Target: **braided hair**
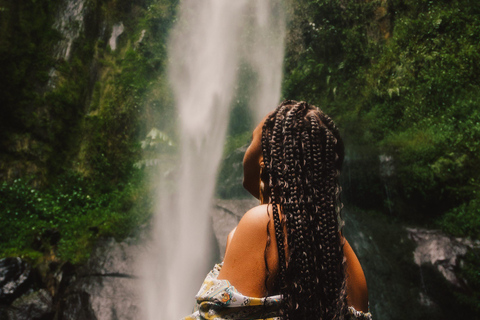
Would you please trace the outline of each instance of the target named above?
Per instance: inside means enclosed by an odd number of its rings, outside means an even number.
[[[283,297],[282,316],[284,320],[319,319],[342,319],[347,312],[346,295],[345,264],[341,231],[339,227],[339,217],[342,204],[339,200],[340,189],[338,180],[344,155],[343,144],[338,130],[332,120],[320,110],[303,102],[287,100],[281,103],[274,112],[267,117],[262,130],[262,149],[266,179],[271,194],[269,200],[272,205],[274,227],[279,259],[279,273],[277,279],[277,285]],[[288,257],[284,248],[288,248]]]

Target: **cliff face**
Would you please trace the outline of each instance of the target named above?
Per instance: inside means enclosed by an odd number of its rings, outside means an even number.
[[[54,175],[69,169],[73,169],[86,175],[103,175],[109,179],[117,179],[126,173],[139,154],[138,140],[145,134],[138,124],[152,125],[152,117],[168,128],[167,121],[161,122],[166,110],[171,110],[171,100],[162,77],[165,63],[165,45],[167,32],[175,14],[176,1],[100,1],[88,0],[74,1],[66,0],[27,2],[2,1],[0,3],[0,64],[2,68],[0,79],[0,102],[2,106],[0,118],[0,180],[10,180],[26,176],[35,176],[36,184],[42,184]]]

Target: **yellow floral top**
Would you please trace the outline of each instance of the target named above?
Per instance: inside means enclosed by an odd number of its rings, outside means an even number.
[[[279,313],[282,296],[280,295],[270,296],[262,298],[248,297],[241,294],[232,286],[228,280],[219,280],[217,278],[222,266],[221,264],[216,264],[212,271],[206,277],[196,297],[196,305],[194,309],[194,313],[181,320],[214,320],[243,319],[256,320],[254,319],[280,320]],[[349,313],[344,320],[372,320],[371,313],[364,313],[360,311],[356,311],[353,307],[349,307]]]

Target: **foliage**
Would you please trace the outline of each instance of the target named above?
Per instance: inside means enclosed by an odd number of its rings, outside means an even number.
[[[480,240],[480,199],[476,198],[467,203],[462,203],[461,205],[450,210],[438,221],[443,230],[455,236],[467,236],[473,239]]]
[[[224,147],[224,156],[228,156],[229,155],[239,148],[247,146],[251,141],[252,137],[252,133],[251,131],[247,131],[236,135],[228,136]]]
[[[58,0],[45,2],[36,1],[22,2],[0,1],[0,64],[2,71],[2,77],[0,77],[0,105],[2,105],[0,116],[0,123],[3,142],[7,130],[18,130],[17,126],[22,125],[21,120],[22,116],[33,109],[29,104],[37,102],[39,96],[34,89],[45,82],[48,75],[48,71],[53,59],[49,53],[54,43],[59,40],[59,35],[52,27],[54,13],[57,7]],[[6,146],[2,144],[2,150]]]
[[[49,180],[73,168],[85,175],[116,182],[127,176],[134,162],[139,159],[141,153],[138,141],[146,108],[145,95],[157,81],[164,71],[166,62],[166,40],[169,28],[175,17],[176,0],[138,1],[92,1],[86,2],[83,14],[85,30],[71,43],[70,55],[66,58],[55,56],[54,52],[62,36],[55,26],[58,11],[62,8],[58,1],[0,2],[2,21],[0,25],[0,62],[3,72],[0,82],[0,125],[2,129],[0,133],[0,180],[11,180],[34,174],[34,184],[48,185]],[[125,27],[124,33],[118,38],[117,48],[114,52],[108,44],[109,34],[113,25],[122,22]],[[161,98],[160,113],[172,108],[169,98]]]
[[[350,0],[341,2],[324,0],[292,2],[294,16],[291,23],[296,30],[290,32],[288,39],[284,95],[290,98],[305,99],[318,105],[333,117],[342,130],[347,146],[369,150],[372,165],[381,153],[393,156],[395,171],[389,182],[395,189],[396,207],[404,217],[430,221],[451,209],[476,197],[480,175],[479,110],[478,83],[480,23],[477,18],[480,8],[476,1],[376,1],[362,2]],[[372,189],[374,193],[357,197],[356,205],[366,205],[365,199],[378,199],[381,180],[369,179],[365,184],[365,190]],[[297,52],[294,47],[304,47]]]
[[[4,182],[0,187],[0,227],[3,231],[0,235],[0,257],[19,255],[29,259],[34,259],[43,253],[53,250],[64,261],[70,261],[76,263],[83,261],[88,256],[90,247],[98,236],[114,236],[118,238],[123,238],[131,234],[137,226],[145,222],[149,217],[151,205],[148,191],[139,170],[128,183],[121,183],[113,188],[107,188],[98,182],[88,180],[78,175],[70,175],[62,176],[47,189],[39,189],[32,187],[29,180],[17,179],[10,183]]]
[[[363,148],[359,149],[349,148],[346,154],[340,178],[340,182],[342,186],[342,201],[349,204],[356,203],[361,203],[364,209],[383,209],[383,202],[378,200],[384,198],[386,184],[378,174],[380,164],[379,157],[371,157],[375,153],[371,149]]]
[[[243,188],[243,160],[246,149],[252,137],[251,131],[248,131],[241,134],[234,135],[227,137],[224,148],[224,156],[219,169],[216,187],[216,197],[225,199],[234,198],[244,198],[251,197],[249,193]]]
[[[320,106],[338,121],[342,117],[348,116],[349,111],[354,110],[352,106],[348,107],[341,105],[355,96],[356,91],[351,89],[357,87],[362,79],[358,77],[361,73],[364,65],[368,64],[375,48],[374,41],[366,36],[372,24],[373,9],[377,2],[345,1],[341,3],[333,0],[315,1],[307,1],[290,1],[290,9],[293,15],[291,24],[295,29],[291,30],[287,38],[287,48],[285,78],[283,89],[285,98],[299,100],[305,100],[315,105]],[[338,103],[339,96],[344,102]]]
[[[141,118],[149,106],[144,103],[145,95],[153,86],[158,84],[157,78],[164,73],[166,58],[166,33],[174,18],[175,1],[153,1],[144,8],[136,8],[140,12],[129,19],[126,28],[129,37],[124,45],[115,52],[111,52],[103,43],[97,42],[97,57],[102,64],[99,71],[103,80],[96,83],[91,109],[91,112],[85,121],[85,135],[88,141],[82,153],[86,172],[100,179],[107,179],[113,181],[128,174],[134,163],[140,158],[140,145],[138,141],[143,132],[141,128],[146,120]],[[166,109],[163,105],[161,112]]]
[[[371,130],[384,151],[394,156],[398,170],[398,177],[404,198],[426,214],[437,215],[444,210],[475,197],[480,171],[477,165],[480,155],[478,140],[480,121],[478,107],[480,100],[475,92],[478,90],[477,65],[479,44],[477,40],[480,35],[480,23],[474,18],[479,6],[467,1],[451,3],[440,3],[424,2],[420,11],[413,11],[419,4],[406,3],[405,13],[396,15],[393,39],[385,46],[384,53],[377,64],[373,65],[367,77],[368,87],[364,94],[369,98],[361,107],[371,121]]]
[[[8,2],[0,1],[0,65],[3,71],[0,81],[1,124],[0,163],[0,226],[4,231],[0,237],[0,256],[21,255],[32,259],[52,249],[65,261],[80,262],[88,255],[89,247],[98,236],[125,237],[146,220],[151,211],[150,191],[142,181],[141,174],[133,167],[142,154],[138,138],[146,135],[145,123],[160,119],[161,130],[171,133],[172,123],[163,117],[171,114],[171,98],[164,80],[166,60],[166,41],[171,24],[175,18],[177,0],[98,1],[86,1],[84,13],[85,29],[72,44],[69,59],[54,58],[53,50],[62,36],[54,27],[59,1]],[[113,24],[124,23],[124,33],[118,37],[116,50],[111,49],[108,43]],[[161,87],[148,103],[145,96],[155,87]]]

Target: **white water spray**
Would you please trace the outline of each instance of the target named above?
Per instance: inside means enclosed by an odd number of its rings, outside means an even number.
[[[238,71],[241,61],[249,63],[257,76],[257,90],[250,101],[257,121],[276,106],[280,97],[285,23],[279,0],[234,0],[184,0],[180,4],[178,21],[172,33],[169,45],[169,75],[175,96],[179,119],[181,142],[178,176],[174,182],[175,186],[164,186],[159,197],[158,213],[155,220],[149,257],[144,263],[146,269],[145,296],[147,319],[178,319],[191,313],[194,302],[194,296],[210,266],[210,212],[217,170],[221,158],[228,122],[231,102],[236,90]]]

